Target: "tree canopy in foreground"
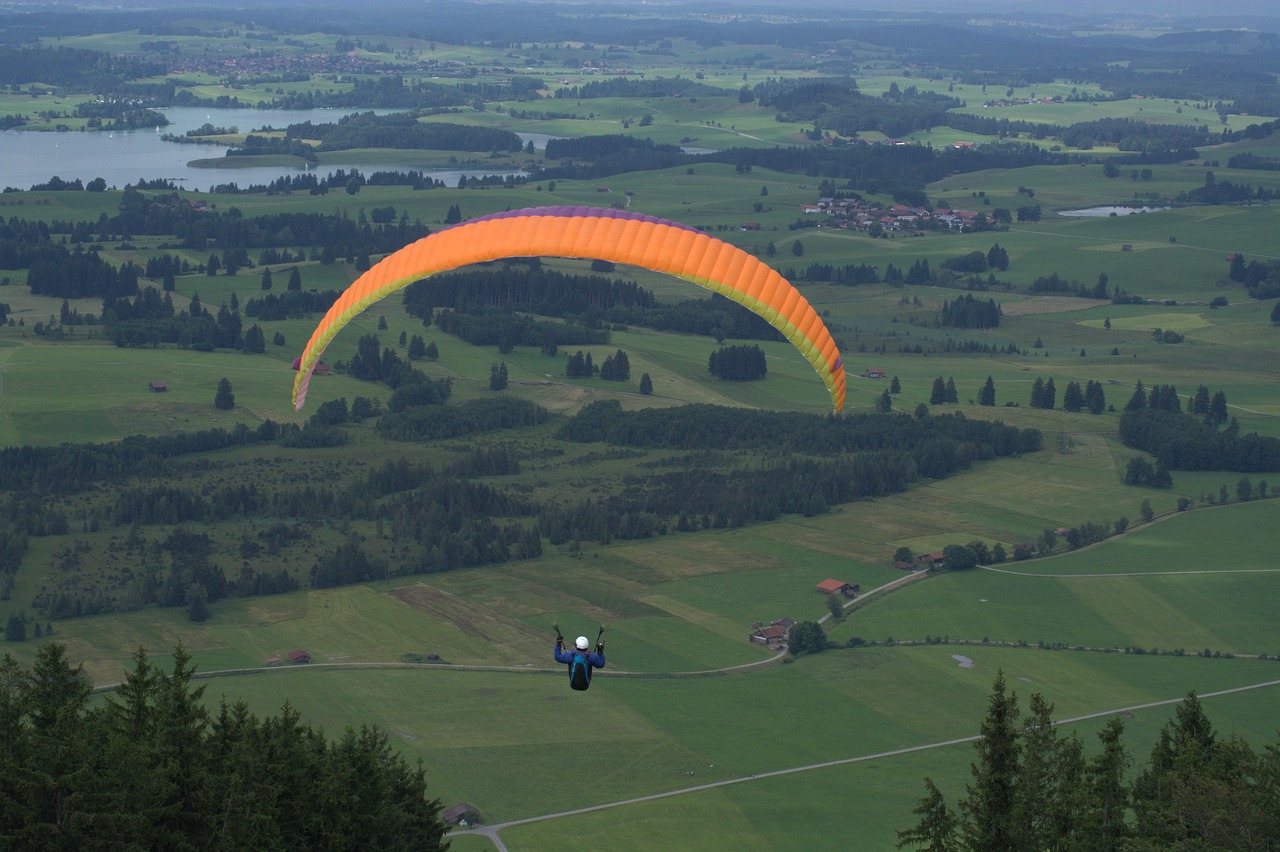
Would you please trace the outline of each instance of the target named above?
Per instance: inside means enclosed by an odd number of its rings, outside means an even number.
[[[141,649],[134,656],[134,668],[105,702],[90,702],[91,685],[80,668],[69,665],[63,645],[43,645],[29,672],[6,654],[0,666],[0,773],[0,847],[31,849],[318,849],[444,850],[448,847],[438,801],[427,799],[423,767],[411,767],[389,744],[385,732],[375,728],[348,729],[331,741],[286,703],[276,716],[259,720],[242,701],[209,714],[202,700],[204,687],[191,688],[194,665],[181,644],[175,649],[172,673],[155,668]]]
[[[925,778],[926,794],[912,812],[921,817],[916,825],[898,832],[899,848],[949,852],[1046,849],[1068,850],[1273,849],[1280,834],[1280,745],[1269,745],[1259,754],[1238,736],[1221,737],[1214,731],[1194,691],[1176,706],[1174,718],[1166,723],[1148,761],[1131,775],[1133,760],[1123,744],[1124,722],[1115,715],[1098,734],[1100,749],[1088,758],[1078,735],[1061,736],[1051,718],[1053,707],[1038,693],[1031,696],[1026,719],[1020,723],[1016,693],[1007,690],[1003,672],[997,673],[971,766],[972,780],[954,811],[931,779]]]

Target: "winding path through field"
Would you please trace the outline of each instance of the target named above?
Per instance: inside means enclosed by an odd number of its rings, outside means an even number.
[[[499,835],[500,831],[512,827],[599,811],[632,804],[647,802],[744,783],[849,764],[878,760],[908,754],[974,742],[979,735],[934,742],[887,751],[759,773],[748,776],[703,784],[581,808],[519,819],[453,832],[449,836],[477,835],[488,837],[500,852],[506,852],[507,848]],[[1102,710],[1056,721],[1056,725],[1071,724],[1097,718],[1180,703],[1185,699],[1180,697]],[[1272,680],[1198,695],[1201,700],[1247,691],[1280,686],[1280,680]]]

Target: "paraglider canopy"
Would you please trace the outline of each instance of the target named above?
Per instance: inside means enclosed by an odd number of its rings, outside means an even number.
[[[646,268],[682,278],[742,304],[774,326],[804,355],[827,386],[835,412],[844,406],[846,380],[840,353],[825,324],[802,294],[777,272],[749,253],[696,229],[662,219],[621,210],[584,207],[542,207],[496,213],[438,231],[391,254],[363,274],[336,301],[318,325],[296,365],[293,400],[296,411],[303,407],[310,378],[323,350],[343,326],[372,303],[416,281],[464,265],[514,257],[547,256],[596,259]]]

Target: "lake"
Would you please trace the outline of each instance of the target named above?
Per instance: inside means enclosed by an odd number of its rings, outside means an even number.
[[[1155,212],[1168,210],[1168,207],[1135,206],[1113,205],[1111,206],[1102,206],[1073,210],[1058,211],[1057,215],[1072,217],[1099,217],[1122,216],[1140,213]]]
[[[109,187],[119,188],[142,179],[168,179],[187,189],[202,191],[220,183],[265,184],[281,176],[298,174],[304,169],[284,166],[219,169],[196,168],[187,164],[193,160],[221,157],[226,149],[220,146],[180,144],[161,140],[163,134],[181,135],[208,122],[218,127],[236,127],[243,132],[270,126],[281,130],[289,124],[305,122],[331,123],[346,115],[370,110],[281,110],[170,108],[161,110],[172,123],[166,128],[116,132],[55,132],[7,131],[0,134],[0,187],[13,187],[25,190],[56,176],[68,181],[80,179],[83,184],[101,176]],[[321,176],[339,169],[358,169],[363,173],[396,170],[396,166],[334,161],[314,170]],[[456,169],[423,171],[453,187],[462,176],[479,177],[494,173],[483,169]],[[373,110],[383,115],[390,110]]]

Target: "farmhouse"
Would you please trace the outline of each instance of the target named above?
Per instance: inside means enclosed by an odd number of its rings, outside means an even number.
[[[882,379],[885,375],[885,370],[881,368],[869,368],[861,375],[865,378],[874,379]]]
[[[849,583],[833,579],[827,579],[817,584],[816,589],[826,594],[841,594],[847,597],[854,597],[861,587],[857,584]]]
[[[151,380],[148,384],[149,390],[153,392],[167,392],[167,385],[165,381],[161,380]]]
[[[308,651],[300,649],[288,651],[287,658],[290,664],[304,664],[312,662],[312,656]]]
[[[786,618],[781,618],[768,625],[756,624],[752,633],[748,639],[753,643],[762,644],[768,647],[779,647],[786,642],[789,629],[794,623],[794,619]]]
[[[937,551],[918,555],[915,559],[916,562],[926,566],[931,566],[942,567],[945,560],[945,555],[943,551]]]
[[[455,805],[441,812],[441,818],[446,825],[455,826],[465,823],[471,824],[479,822],[479,812],[469,804],[464,802]]]

